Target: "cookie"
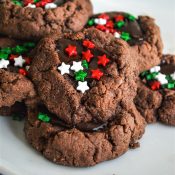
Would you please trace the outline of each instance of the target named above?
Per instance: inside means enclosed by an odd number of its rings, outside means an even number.
[[[137,107],[137,108],[140,112],[145,118],[148,123],[152,123],[157,121],[158,120],[166,124],[175,126],[175,56],[173,55],[164,55],[161,64],[158,66],[156,66],[147,71],[145,71],[141,73],[140,78],[141,78],[138,83],[138,88],[137,95],[135,99],[135,103]]]
[[[95,29],[89,29],[82,32],[72,35],[65,36],[65,37],[56,41],[51,38],[43,39],[38,45],[36,49],[36,53],[29,71],[32,79],[36,87],[39,96],[50,112],[54,113],[66,123],[69,125],[75,125],[81,127],[86,127],[92,124],[101,124],[113,119],[115,116],[123,110],[127,110],[124,106],[127,101],[132,101],[136,92],[136,87],[135,78],[137,74],[135,71],[136,62],[130,60],[138,55],[127,44],[127,43],[121,40],[117,40],[112,36]]]
[[[18,39],[29,40],[38,40],[45,36],[51,35],[52,36],[60,36],[66,32],[75,32],[79,31],[83,28],[87,21],[90,15],[92,15],[92,6],[90,0],[46,0],[48,1],[40,0],[35,1],[21,0],[4,0],[0,2],[0,33],[7,36]]]
[[[155,24],[155,20],[150,17],[146,16],[138,16],[138,18],[128,13],[122,12],[110,12],[108,13],[98,14],[91,17],[88,22],[87,27],[92,27],[92,26],[104,32],[113,34],[116,38],[120,38],[128,42],[129,45],[136,49],[139,55],[137,62],[138,62],[138,68],[139,72],[141,72],[159,64],[162,53],[163,44],[161,39],[159,27]],[[132,58],[135,59],[137,58]]]
[[[42,153],[44,157],[55,163],[68,166],[85,167],[89,166],[93,166],[101,162],[119,157],[123,154],[128,150],[129,146],[138,145],[137,141],[141,138],[144,132],[145,125],[143,121],[143,117],[137,111],[134,105],[133,105],[129,112],[119,113],[120,117],[111,123],[107,125],[99,127],[87,132],[82,131],[76,128],[68,128],[63,125],[61,125],[56,116],[52,114],[43,106],[36,107],[28,109],[28,115],[25,124],[25,135],[28,142],[38,151]]]
[[[7,38],[2,38],[1,36],[0,41],[0,93],[0,115],[11,115],[12,111],[14,111],[14,106],[16,102],[22,102],[26,99],[35,97],[35,91],[32,82],[26,77],[28,73],[27,70],[28,70],[28,66],[30,66],[31,59],[27,56],[29,51],[33,48],[34,44],[34,43],[27,42],[29,43],[23,43],[16,42]]]

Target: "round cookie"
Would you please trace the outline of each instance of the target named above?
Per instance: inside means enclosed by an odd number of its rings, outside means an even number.
[[[92,6],[90,0],[46,0],[48,1],[40,0],[35,1],[33,0],[4,0],[0,2],[0,33],[7,36],[18,39],[29,40],[38,40],[45,36],[51,35],[52,36],[60,36],[67,32],[75,32],[79,31],[83,28],[87,21],[90,15],[92,15]]]
[[[157,121],[157,119],[162,122],[166,124],[175,126],[175,56],[173,55],[164,55],[162,59],[162,64],[161,62],[160,66],[156,66],[147,71],[144,72],[140,74],[141,79],[138,83],[138,88],[137,95],[135,99],[135,103],[137,107],[137,108],[144,117],[148,123],[152,123]]]
[[[130,46],[132,46],[139,54],[138,61],[137,59],[138,64],[138,68],[139,72],[141,72],[145,70],[147,70],[156,65],[159,64],[162,53],[163,44],[161,39],[159,27],[155,24],[155,20],[150,17],[146,16],[138,16],[138,18],[137,18],[132,15],[128,13],[122,12],[107,12],[109,13],[104,13],[95,15],[90,18],[88,22],[87,27],[91,27],[93,26],[98,29],[104,32],[113,34],[116,38],[120,38],[128,42]]]
[[[133,145],[139,146],[137,142],[142,136],[144,132],[145,125],[143,121],[143,118],[137,110],[133,104],[129,112],[119,113],[120,117],[109,124],[86,132],[80,130],[75,128],[68,128],[63,125],[61,125],[56,116],[52,114],[43,106],[36,107],[28,109],[28,115],[25,122],[25,135],[28,142],[38,151],[42,153],[44,157],[55,163],[68,166],[85,167],[89,166],[93,166],[101,162],[119,157],[123,154],[128,150],[129,146],[133,147]]]
[[[121,40],[117,40],[112,36],[95,29],[88,29],[73,35],[70,35],[56,41],[50,38],[43,39],[38,45],[36,49],[36,54],[29,71],[32,79],[35,84],[39,96],[50,112],[54,113],[66,123],[69,125],[75,125],[83,128],[93,124],[101,124],[113,119],[117,114],[124,110],[127,110],[125,103],[134,99],[136,92],[136,87],[135,78],[137,74],[135,71],[136,62],[132,61],[132,57],[136,57],[138,55],[127,44],[127,43]]]
[[[22,43],[6,38],[0,37],[0,90],[0,115],[10,115],[13,113],[17,113],[21,108],[22,107],[17,108],[16,106],[20,106],[24,104],[18,105],[18,101],[19,102],[23,103],[24,100],[28,98],[33,98],[35,95],[35,91],[33,85],[30,80],[25,76],[27,76],[27,72],[28,66],[30,66],[31,59],[27,56],[28,52],[34,47],[34,43]]]

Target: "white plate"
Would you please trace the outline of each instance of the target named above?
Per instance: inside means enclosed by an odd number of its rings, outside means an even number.
[[[166,126],[159,124],[149,125],[144,136],[140,142],[142,146],[138,149],[129,151],[124,155],[118,159],[106,162],[90,168],[72,168],[56,165],[46,160],[26,143],[23,132],[23,123],[14,121],[10,118],[4,118],[0,117],[0,173],[7,175],[114,175],[165,175],[175,175],[175,128]],[[143,14],[143,15],[147,14],[153,16],[156,20],[161,29],[165,47],[164,53],[175,53],[175,0],[101,0],[93,0],[95,12],[112,11],[118,10],[119,11],[127,11],[136,15]]]

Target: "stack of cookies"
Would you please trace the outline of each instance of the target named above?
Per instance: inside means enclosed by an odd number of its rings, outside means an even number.
[[[104,161],[116,158],[123,154],[130,148],[135,148],[139,146],[138,140],[144,135],[146,123],[152,123],[158,120],[166,124],[175,125],[175,57],[171,55],[162,55],[162,42],[159,28],[151,17],[145,16],[136,17],[128,13],[122,12],[111,12],[93,15],[92,3],[88,0],[2,0],[0,5],[0,115],[6,116],[25,117],[25,123],[24,131],[27,141],[46,158],[58,164],[81,167],[92,166]]]

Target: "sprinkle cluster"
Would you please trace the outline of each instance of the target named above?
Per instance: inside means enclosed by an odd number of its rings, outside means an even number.
[[[147,71],[145,71],[140,75],[141,79],[146,80],[147,85],[153,90],[158,90],[162,88],[165,89],[165,88],[170,89],[175,89],[175,71],[173,74],[167,75],[163,74],[160,72],[161,68],[160,66],[156,66]]]
[[[19,73],[25,76],[27,75],[27,72],[31,63],[31,59],[30,58],[25,56],[25,54],[29,52],[31,49],[35,47],[35,43],[29,42],[27,42],[22,45],[18,45],[15,47],[8,47],[0,49],[0,69],[7,69],[9,65],[17,68],[18,72]]]
[[[55,1],[53,0],[12,0],[14,4],[19,5],[17,6],[25,7],[34,8],[41,7],[46,9],[50,9],[57,8],[57,4],[53,2]]]
[[[71,70],[73,72],[75,80],[78,82],[77,90],[82,92],[83,93],[88,90],[89,90],[88,82],[86,81],[88,77],[89,78],[98,80],[102,79],[101,78],[104,74],[99,68],[91,70],[90,69],[89,65],[91,62],[95,57],[93,53],[93,50],[95,47],[94,43],[88,40],[84,40],[82,44],[83,44],[84,50],[81,54],[82,56],[82,60],[80,61],[72,61],[74,62],[70,65],[71,64],[65,64],[63,61],[62,63],[58,68],[58,69],[62,75],[67,74],[71,74]],[[67,54],[70,59],[74,58],[78,55],[77,48],[76,46],[72,45],[68,45],[65,49],[65,53]],[[97,56],[98,62],[97,60],[97,65],[100,66],[104,67],[111,61],[107,58],[106,54],[102,55]],[[90,73],[90,77],[88,76]]]
[[[121,30],[124,25],[125,27],[126,20],[133,21],[137,20],[136,19],[133,15],[129,14],[122,14],[124,15],[119,14],[114,17],[111,19],[106,13],[100,15],[96,18],[91,18],[88,22],[88,26],[94,26],[98,29],[104,32],[111,33],[117,38],[120,38],[126,41],[128,41],[132,39],[130,33],[126,32],[122,32]]]

